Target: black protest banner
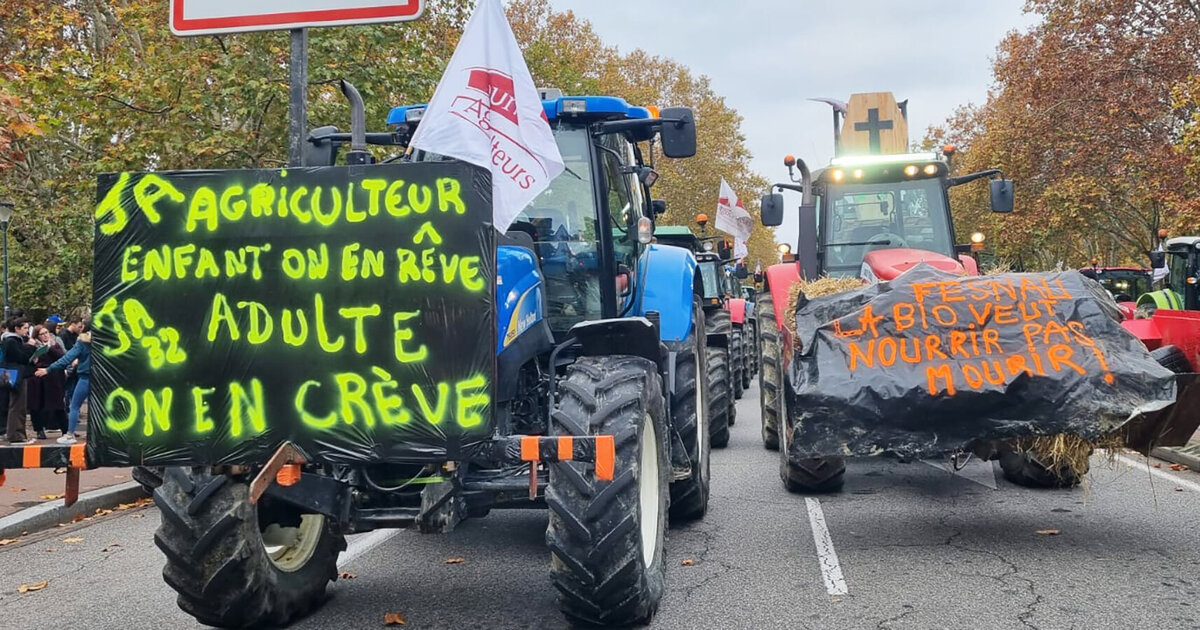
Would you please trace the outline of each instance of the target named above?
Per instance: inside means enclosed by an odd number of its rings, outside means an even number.
[[[89,456],[101,465],[262,463],[286,440],[294,443],[315,460],[338,463],[459,458],[491,435],[496,336],[494,320],[494,250],[489,177],[484,169],[454,162],[272,170],[202,171],[107,175],[100,178],[96,215],[93,372],[91,386]]]
[[[886,452],[909,458],[936,456],[968,448],[975,442],[1067,433],[1094,440],[1119,428],[1135,413],[1162,409],[1175,400],[1175,376],[1152,359],[1143,344],[1122,328],[1116,305],[1098,284],[1075,271],[962,277],[919,264],[895,280],[829,296],[799,300],[795,315],[800,351],[791,363],[788,405],[798,423],[788,445],[796,458],[836,455],[871,455]]]

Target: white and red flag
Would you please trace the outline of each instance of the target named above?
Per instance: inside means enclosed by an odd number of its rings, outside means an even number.
[[[520,211],[565,168],[546,117],[540,97],[499,0],[480,0],[410,143],[413,148],[460,159],[490,169],[493,177],[493,219],[497,231],[506,231]]]
[[[727,182],[722,177],[715,223],[716,228],[729,234],[734,237],[734,258],[739,259],[744,258],[748,252],[746,244],[754,227],[754,221]]]

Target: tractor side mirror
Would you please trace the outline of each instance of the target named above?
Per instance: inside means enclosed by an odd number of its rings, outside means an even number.
[[[334,126],[325,126],[311,130],[302,146],[302,165],[307,167],[328,166],[335,165],[338,151],[338,145],[330,138],[339,132],[338,128]]]
[[[735,275],[738,279],[743,280],[749,277],[749,273],[744,265],[739,265],[735,270]]]
[[[667,204],[665,200],[657,199],[651,202],[651,206],[653,215],[657,217],[662,215],[666,213],[667,208]]]
[[[697,135],[694,115],[690,107],[674,107],[661,110],[662,125],[660,135],[664,155],[669,158],[686,158],[694,156],[697,150]]]
[[[1150,251],[1148,253],[1151,263],[1152,269],[1161,269],[1166,267],[1166,253],[1162,251]]]
[[[990,181],[990,199],[992,212],[999,213],[1012,213],[1014,206],[1014,192],[1012,180],[1000,179]]]
[[[754,274],[754,279],[756,284],[762,283],[764,279],[764,274],[760,272]]]
[[[767,227],[773,227],[781,225],[783,221],[784,202],[782,194],[777,193],[773,194],[766,194],[761,197],[761,209],[760,211],[762,224]]]

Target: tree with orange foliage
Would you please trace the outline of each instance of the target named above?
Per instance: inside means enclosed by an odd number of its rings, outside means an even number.
[[[985,105],[962,108],[941,127],[929,131],[927,147],[951,140],[962,149],[955,171],[962,172],[996,166],[1016,181],[1018,212],[1012,216],[992,216],[987,212],[986,191],[973,187],[953,191],[957,226],[964,234],[980,229],[994,236],[988,241],[1000,254],[1032,268],[1081,265],[1095,255],[1107,264],[1147,264],[1144,252],[1155,245],[1154,235],[1161,226],[1176,234],[1194,234],[1200,218],[1200,186],[1186,167],[1200,163],[1200,99],[1195,98],[1200,56],[1200,3],[1187,0],[1030,0],[1026,9],[1042,16],[1042,22],[1024,33],[1012,33],[1001,42],[994,66],[994,86]]]

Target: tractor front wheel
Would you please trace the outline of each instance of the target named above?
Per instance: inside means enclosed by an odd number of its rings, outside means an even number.
[[[730,341],[730,358],[732,365],[733,389],[733,398],[736,400],[742,399],[744,392],[744,377],[746,369],[744,347],[743,329],[738,326],[734,326]],[[734,424],[732,416],[730,425]]]
[[[670,483],[670,517],[673,522],[691,521],[703,518],[707,511],[710,483],[710,447],[705,371],[704,366],[705,337],[703,331],[703,312],[698,303],[694,307],[694,327],[692,343],[686,350],[677,353],[675,373],[675,388],[672,398],[671,411],[672,427],[684,445],[691,465],[690,476]]]
[[[243,628],[286,625],[316,608],[324,601],[327,584],[337,579],[337,556],[347,546],[344,538],[324,515],[303,513],[292,505],[264,498],[256,505],[250,505],[248,484],[226,476],[179,468],[167,468],[153,497],[162,517],[154,541],[167,558],[163,578],[178,594],[178,606],[202,623],[223,628]]]
[[[613,435],[616,443],[615,478],[611,481],[597,481],[585,465],[577,462],[552,463],[546,501],[550,509],[546,540],[551,552],[551,581],[558,590],[560,608],[571,621],[602,627],[625,626],[647,623],[657,610],[665,585],[664,549],[670,464],[669,437],[661,380],[655,364],[637,356],[582,357],[569,366],[559,386],[560,398],[551,418],[553,435]]]
[[[1006,479],[1015,484],[1033,488],[1068,488],[1081,484],[1081,474],[1086,474],[1088,467],[1081,471],[1075,471],[1065,464],[1055,467],[1042,463],[1045,458],[1032,451],[1008,451],[1000,454],[999,463]]]
[[[779,433],[782,397],[782,352],[780,335],[770,294],[765,292],[757,302],[759,329],[758,328],[760,365],[759,379],[760,391],[759,398],[762,427],[761,431],[764,447],[769,450],[779,450]]]

